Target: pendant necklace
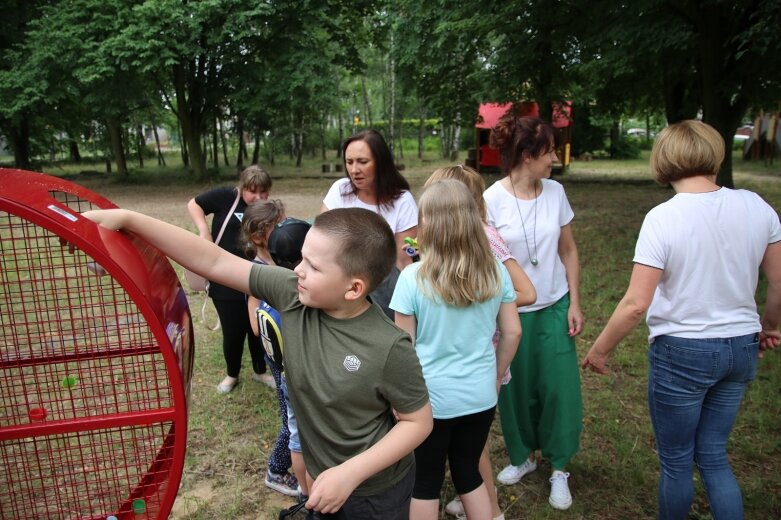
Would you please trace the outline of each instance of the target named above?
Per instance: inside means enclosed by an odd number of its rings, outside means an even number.
[[[534,182],[534,214],[533,237],[534,255],[532,256],[528,240],[528,236],[525,228],[525,224],[523,216],[519,206],[518,199],[514,186],[514,182],[511,175],[510,180],[516,206],[522,225],[523,232],[530,263],[534,266],[538,265],[537,251],[536,234],[537,210],[537,181]]]

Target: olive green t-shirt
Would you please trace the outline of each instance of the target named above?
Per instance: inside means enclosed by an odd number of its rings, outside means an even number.
[[[287,383],[298,425],[302,448],[308,472],[314,479],[323,471],[339,464],[365,451],[378,442],[395,424],[392,409],[405,414],[417,411],[428,402],[428,394],[420,365],[409,336],[394,325],[376,304],[358,316],[347,319],[334,319],[318,309],[306,307],[298,300],[297,277],[288,269],[255,264],[252,269],[249,283],[251,295],[266,301],[280,313],[282,323],[283,353]],[[372,495],[387,489],[405,476],[413,461],[413,454],[408,454],[396,463],[372,476],[357,487],[353,494],[360,496]]]

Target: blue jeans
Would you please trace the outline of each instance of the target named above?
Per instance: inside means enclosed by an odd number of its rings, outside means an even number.
[[[737,337],[713,339],[688,339],[669,336],[656,337],[649,350],[648,401],[661,469],[658,492],[659,518],[664,520],[683,519],[687,517],[693,498],[692,465],[696,462],[705,487],[714,520],[739,520],[743,518],[742,495],[727,458],[726,447],[747,384],[755,378],[758,354],[758,334]]]

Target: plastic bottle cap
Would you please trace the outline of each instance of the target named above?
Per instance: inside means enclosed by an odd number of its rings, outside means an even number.
[[[134,513],[138,515],[138,514],[142,514],[146,512],[146,504],[144,499],[135,499],[132,503],[132,508]]]
[[[118,518],[117,517],[113,515],[110,515],[106,517],[106,520],[118,520]]]
[[[31,408],[28,412],[28,416],[31,421],[41,421],[45,419],[48,411],[44,408]]]
[[[75,386],[77,382],[77,378],[73,376],[65,376],[62,381],[61,383],[64,388],[71,388]]]

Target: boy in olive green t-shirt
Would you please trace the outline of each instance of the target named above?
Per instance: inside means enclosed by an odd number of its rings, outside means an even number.
[[[100,210],[83,213],[85,217],[107,228],[129,230],[152,244],[179,264],[211,280],[266,300],[281,314],[286,348],[285,363],[293,407],[296,411],[307,470],[313,479],[306,507],[339,518],[407,519],[414,473],[412,452],[431,432],[432,415],[422,371],[408,335],[397,328],[367,296],[390,271],[396,257],[394,236],[383,217],[361,208],[342,208],[319,214],[304,241],[301,263],[293,270],[257,265],[235,256],[181,228],[126,210]]]

